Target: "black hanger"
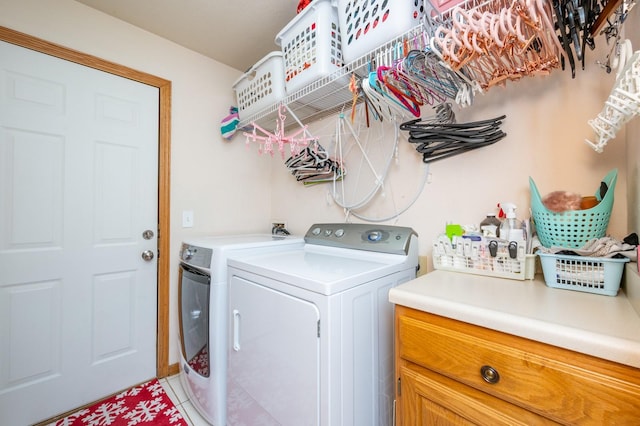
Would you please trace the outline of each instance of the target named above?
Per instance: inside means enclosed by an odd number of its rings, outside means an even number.
[[[411,120],[401,124],[400,129],[409,132],[408,142],[416,144],[416,150],[423,155],[423,163],[429,163],[453,156],[471,150],[490,145],[506,137],[506,133],[502,132],[499,127],[506,116],[504,115],[493,119],[464,123],[452,123],[422,122],[418,120]]]
[[[575,63],[569,39],[570,35],[566,33],[567,24],[567,18],[565,15],[565,11],[564,4],[559,1],[561,0],[553,0],[553,6],[556,17],[556,28],[560,35],[559,37],[570,65],[572,74],[572,78],[575,78]],[[561,60],[563,70],[565,67],[564,54]]]

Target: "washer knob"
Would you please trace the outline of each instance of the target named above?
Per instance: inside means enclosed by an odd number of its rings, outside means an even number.
[[[196,254],[190,248],[186,248],[183,252],[183,260],[187,260],[187,261],[192,259],[194,254]]]
[[[379,241],[382,237],[382,233],[379,231],[370,231],[367,236],[367,239],[370,241],[374,242]]]

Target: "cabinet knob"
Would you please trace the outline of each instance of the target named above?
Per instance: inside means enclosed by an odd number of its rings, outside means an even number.
[[[499,382],[500,378],[500,376],[497,370],[490,366],[486,365],[482,366],[480,370],[482,378],[487,382],[491,384],[495,384]]]

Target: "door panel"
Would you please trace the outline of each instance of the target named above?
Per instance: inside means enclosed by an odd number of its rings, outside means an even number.
[[[228,418],[226,422],[230,425],[262,424],[266,425],[307,426],[320,424],[319,411],[319,378],[320,370],[318,324],[320,317],[317,307],[309,302],[274,290],[234,275],[230,280],[229,297],[229,309],[232,327],[229,349]]]
[[[44,380],[60,373],[60,329],[61,323],[57,314],[60,309],[60,283],[56,281],[29,283],[18,286],[4,287],[1,311],[7,312],[12,321],[8,326],[8,332],[1,335],[9,337],[5,342],[8,348],[7,359],[7,365],[13,367],[7,370],[6,381],[16,387],[29,385],[39,380]]]
[[[95,277],[93,284],[93,308],[94,314],[92,324],[92,363],[105,362],[117,357],[129,354],[135,350],[132,322],[135,314],[134,308],[135,294],[134,295],[136,276],[131,272],[119,272],[108,274],[103,274]]]
[[[62,217],[64,150],[64,141],[61,136],[20,129],[4,128],[3,133],[5,178],[1,187],[3,220],[0,225],[2,250],[59,248],[62,243]],[[40,209],[31,209],[32,204],[40,205]],[[34,151],[41,154],[33,157]]]
[[[0,272],[0,424],[22,425],[36,422],[85,404],[155,376],[156,364],[157,255],[151,262],[140,258],[144,250],[156,251],[157,237],[145,241],[141,233],[148,228],[158,233],[158,89],[0,41]]]

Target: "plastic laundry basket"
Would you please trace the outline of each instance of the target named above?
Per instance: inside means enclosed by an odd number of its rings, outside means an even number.
[[[344,60],[348,63],[355,60],[399,36],[421,23],[425,11],[424,0],[338,0],[338,11],[340,30],[343,42],[342,47]]]
[[[240,118],[246,120],[258,112],[283,100],[286,94],[285,88],[284,77],[282,53],[277,50],[268,54],[254,65],[233,84],[238,105],[238,114]]]
[[[627,258],[611,258],[574,256],[543,253],[537,253],[540,258],[546,285],[553,288],[573,290],[610,296],[616,296],[620,286],[625,264],[631,260]]]
[[[314,0],[284,28],[280,32],[276,37],[275,42],[282,48],[285,77],[285,85],[287,93],[291,93],[321,78],[340,70],[343,66],[341,37],[338,28],[338,17],[337,10],[332,4],[332,0]]]
[[[537,188],[532,178],[529,178],[531,194],[531,209],[538,237],[542,245],[546,247],[557,246],[571,248],[580,248],[589,240],[605,236],[609,221],[614,200],[614,191],[617,178],[617,168],[607,174],[602,181],[606,184],[608,188],[606,193],[601,200],[600,191],[596,191],[596,197],[600,202],[592,208],[583,210],[570,210],[559,213],[548,210],[543,203]]]

